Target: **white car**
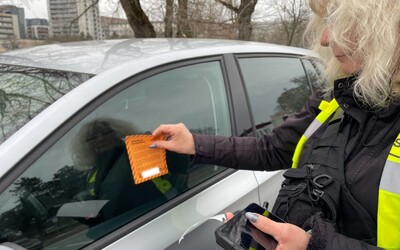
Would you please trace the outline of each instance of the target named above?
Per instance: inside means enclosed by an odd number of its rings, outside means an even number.
[[[138,39],[126,40],[94,41],[47,45],[0,54],[0,243],[0,249],[147,249],[219,249],[215,242],[214,231],[221,224],[224,211],[238,211],[253,202],[261,204],[268,202],[272,205],[282,180],[281,172],[238,171],[219,166],[194,164],[189,156],[166,152],[168,174],[140,184],[135,184],[124,141],[126,135],[148,134],[161,124],[183,122],[192,132],[229,136],[263,136],[282,123],[287,116],[299,110],[312,91],[319,74],[319,62],[309,50],[261,43],[223,40],[173,39]]]

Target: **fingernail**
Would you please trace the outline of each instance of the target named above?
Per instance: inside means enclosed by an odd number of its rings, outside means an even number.
[[[254,223],[256,222],[258,218],[257,214],[252,213],[250,212],[246,212],[245,215],[248,220],[253,223]]]
[[[154,142],[153,144],[149,145],[149,148],[157,148],[157,146]]]

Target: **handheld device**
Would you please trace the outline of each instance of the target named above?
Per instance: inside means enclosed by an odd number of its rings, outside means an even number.
[[[234,250],[266,250],[275,249],[277,242],[273,237],[261,231],[253,226],[248,220],[245,216],[245,212],[251,212],[260,214],[265,216],[275,221],[280,222],[285,222],[284,220],[273,214],[266,209],[254,203],[252,203],[243,210],[221,226],[215,230],[216,243],[225,249]]]

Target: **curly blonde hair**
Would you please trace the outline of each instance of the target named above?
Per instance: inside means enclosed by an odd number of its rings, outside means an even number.
[[[325,62],[326,68],[324,74],[323,88],[326,93],[331,93],[334,80],[345,76],[341,70],[339,61],[335,58],[331,49],[321,46],[320,37],[328,21],[330,26],[329,40],[337,45],[351,59],[361,58],[362,64],[356,81],[354,85],[354,96],[365,105],[376,110],[387,107],[392,102],[399,102],[400,96],[400,73],[399,69],[400,57],[400,0],[309,0],[310,7],[314,13],[305,32],[305,38],[313,50],[317,51]],[[351,33],[352,40],[348,39]]]

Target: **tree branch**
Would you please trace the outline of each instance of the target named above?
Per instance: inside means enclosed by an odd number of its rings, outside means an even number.
[[[256,6],[258,0],[253,0],[249,1],[246,5],[242,7],[242,6],[238,9],[238,13],[237,14],[239,19],[240,17],[245,10],[249,7],[251,7],[253,10],[250,12],[253,12],[255,7],[255,4]],[[242,3],[245,1],[242,0],[241,4]],[[240,8],[240,12],[239,10]]]
[[[227,8],[237,13],[238,11],[239,13],[239,9],[238,8],[233,6],[233,5],[228,3],[221,0],[214,0],[217,2],[221,4]]]
[[[80,17],[81,17],[94,6],[99,3],[99,0],[97,0],[90,5],[80,14],[70,22],[69,28],[71,28],[74,23],[78,21]]]

